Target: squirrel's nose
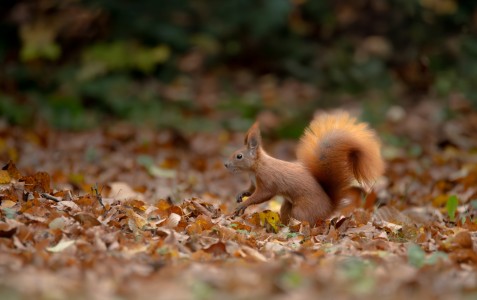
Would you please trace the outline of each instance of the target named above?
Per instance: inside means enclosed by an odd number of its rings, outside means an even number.
[[[229,165],[227,162],[226,163],[225,161],[224,165],[227,169]]]

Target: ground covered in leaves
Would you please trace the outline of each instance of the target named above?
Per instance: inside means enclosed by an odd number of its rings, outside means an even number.
[[[249,208],[243,217],[233,217],[234,195],[246,186],[245,178],[235,178],[224,169],[222,162],[226,154],[241,142],[242,134],[223,132],[182,135],[174,131],[139,128],[118,124],[82,133],[57,132],[46,129],[27,130],[4,125],[0,126],[0,158],[3,168],[0,172],[0,298],[74,299],[140,299],[158,297],[166,299],[301,299],[320,296],[330,298],[356,297],[470,299],[477,297],[477,184],[477,114],[465,104],[456,100],[445,116],[433,103],[423,102],[409,111],[396,106],[389,110],[386,122],[378,127],[384,142],[383,152],[388,170],[366,197],[357,196],[331,218],[313,226],[296,222],[284,227],[278,220],[279,198],[257,207]],[[267,150],[280,158],[293,159],[294,142],[268,141]]]

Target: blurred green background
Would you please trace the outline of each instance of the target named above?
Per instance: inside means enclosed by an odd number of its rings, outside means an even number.
[[[364,109],[378,114],[392,105],[412,105],[417,101],[430,98],[445,104],[450,95],[458,94],[477,104],[477,1],[437,0],[356,0],[352,1],[270,0],[140,0],[1,0],[0,5],[0,116],[9,123],[28,126],[43,123],[60,128],[78,130],[100,125],[113,120],[126,120],[136,123],[174,127],[184,130],[208,129],[218,123],[229,128],[244,128],[252,118],[265,111],[284,120],[306,120],[316,107],[326,107],[357,101]]]

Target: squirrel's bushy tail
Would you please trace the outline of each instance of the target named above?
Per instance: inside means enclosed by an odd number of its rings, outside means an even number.
[[[304,133],[297,149],[297,159],[309,168],[313,175],[331,199],[336,206],[343,197],[344,191],[356,180],[361,184],[369,187],[384,172],[384,164],[380,152],[380,143],[374,131],[368,128],[367,123],[360,123],[346,112],[340,112],[329,114],[322,114],[314,119]]]

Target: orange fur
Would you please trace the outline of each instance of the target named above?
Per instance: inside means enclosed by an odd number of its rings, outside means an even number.
[[[354,179],[367,187],[371,186],[374,182],[384,171],[384,163],[380,154],[380,144],[374,132],[368,128],[367,123],[359,123],[345,111],[332,114],[323,114],[314,119],[304,133],[297,148],[297,159],[305,164],[330,197],[333,202],[337,203],[342,198],[344,190],[352,184]]]

